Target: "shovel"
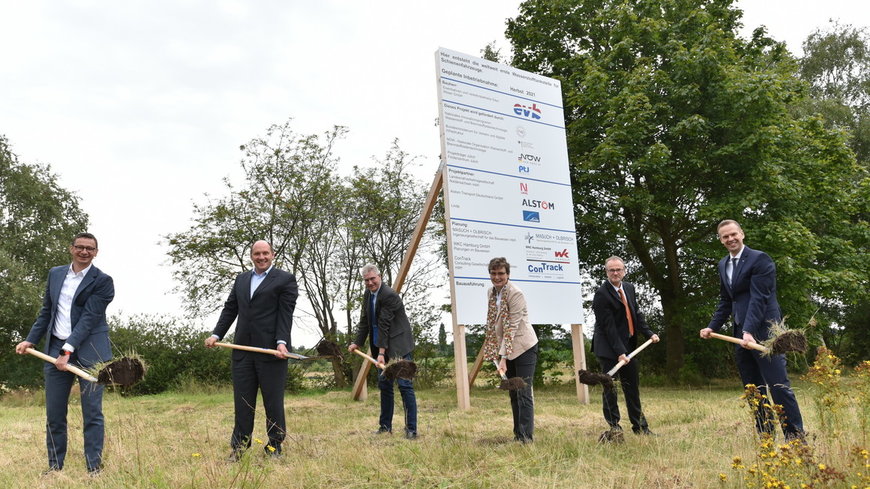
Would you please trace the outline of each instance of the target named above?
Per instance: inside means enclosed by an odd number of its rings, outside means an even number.
[[[397,378],[408,380],[413,380],[416,373],[417,367],[415,363],[407,360],[399,360],[392,363],[388,366],[384,366],[382,363],[378,363],[376,359],[356,348],[352,351],[357,354],[375,366],[383,370],[385,377],[391,381]]]
[[[80,377],[91,382],[107,385],[119,385],[123,387],[129,387],[140,381],[144,376],[146,368],[142,361],[137,358],[122,357],[107,363],[98,364],[97,378],[78,367],[68,364],[67,370]],[[56,365],[57,359],[31,348],[27,348],[26,352],[45,361]]]
[[[806,351],[807,345],[807,341],[802,332],[795,330],[787,330],[776,336],[770,344],[770,348],[764,346],[756,343],[748,343],[747,347],[754,349],[766,354],[771,353],[775,355],[793,352],[797,352],[802,353]],[[742,344],[742,340],[734,337],[711,332],[709,336],[736,344]]]
[[[494,360],[491,361],[495,366],[502,380],[498,388],[502,390],[507,390],[511,391],[520,390],[526,387],[527,385],[523,378],[519,377],[507,378],[506,374],[502,372],[499,368],[499,364]]]
[[[601,384],[610,389],[613,385],[613,375],[623,366],[628,362],[624,360],[620,360],[614,367],[605,374],[591,372],[586,370],[578,370],[578,378],[580,382],[589,385],[594,385]],[[648,339],[646,342],[627,355],[628,360],[632,358],[652,343],[652,339]]]
[[[240,350],[248,351],[266,354],[275,355],[281,352],[276,349],[270,349],[229,343],[221,342],[216,342],[215,345],[217,346]],[[296,360],[306,360],[311,357],[289,352],[285,354],[288,358],[292,358]]]

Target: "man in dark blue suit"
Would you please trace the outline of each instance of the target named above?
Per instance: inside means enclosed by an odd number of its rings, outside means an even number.
[[[596,291],[593,301],[595,320],[592,348],[604,371],[609,371],[620,361],[627,362],[615,375],[619,378],[626,401],[630,423],[635,434],[652,435],[642,410],[639,392],[639,373],[636,361],[632,361],[627,355],[637,347],[637,332],[641,332],[655,343],[660,339],[648,326],[638,306],[634,285],[623,280],[626,272],[623,260],[617,256],[612,256],[605,261],[605,267],[608,279]],[[605,439],[621,440],[620,416],[615,388],[605,388],[602,394],[604,416],[611,430],[604,435]]]
[[[279,350],[274,356],[261,353],[238,350],[232,351],[232,370],[235,420],[231,441],[230,460],[238,460],[242,454],[251,444],[258,389],[262,394],[266,417],[266,430],[269,442],[263,449],[271,456],[281,456],[281,445],[286,435],[286,425],[284,409],[284,392],[288,368],[286,355],[289,351],[293,314],[298,295],[298,288],[294,275],[272,266],[274,251],[269,243],[261,240],[252,245],[251,254],[254,270],[244,272],[238,275],[211,336],[205,340],[205,345],[210,348],[226,334],[233,322],[237,320],[234,340],[236,344]]]
[[[768,339],[771,322],[781,321],[782,316],[776,295],[776,270],[773,260],[766,253],[743,246],[744,232],[735,220],[724,220],[717,227],[719,239],[729,252],[718,264],[720,280],[720,298],[718,306],[707,328],[700,330],[700,336],[705,339],[710,338],[710,333],[718,331],[728,319],[732,319],[732,335],[743,340],[741,345],[735,347],[736,363],[744,385],[755,384],[766,397],[772,397],[774,403],[783,407],[782,429],[787,439],[803,438],[803,426],[801,413],[787,375],[785,355],[762,355],[759,351],[748,348],[748,344]],[[758,432],[774,433],[775,420],[769,411],[759,408],[756,423]]]
[[[91,264],[98,252],[97,239],[91,233],[80,233],[75,236],[69,249],[72,259],[71,265],[55,267],[50,270],[42,307],[26,339],[16,346],[16,352],[22,354],[46,337],[43,352],[58,359],[56,365],[46,363],[44,367],[47,422],[48,471],[62,471],[67,449],[67,414],[69,397],[74,381],[78,378],[80,385],[86,465],[89,474],[96,475],[101,470],[105,428],[102,410],[103,386],[77,377],[66,369],[68,364],[77,363],[86,368],[112,359],[105,309],[114,297],[113,279]]]
[[[377,351],[377,363],[386,364],[391,358],[411,361],[414,344],[412,329],[400,296],[390,287],[382,283],[381,273],[375,264],[366,264],[360,271],[366,290],[363,297],[362,307],[355,340],[347,349],[352,352],[363,344],[368,336],[373,350]],[[405,415],[405,438],[412,440],[417,438],[417,403],[412,381],[399,378],[397,382],[403,403]],[[380,392],[381,409],[377,433],[392,433],[392,422],[394,411],[394,397],[393,382],[385,377],[383,372],[379,370],[378,385]]]

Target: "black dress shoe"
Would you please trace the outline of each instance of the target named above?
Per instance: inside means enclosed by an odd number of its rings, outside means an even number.
[[[96,477],[100,475],[103,469],[103,465],[98,465],[98,466],[87,468],[88,476],[92,477]]]
[[[282,451],[279,446],[277,448],[267,444],[264,448],[264,452],[268,457],[273,458],[278,458],[282,457]]]
[[[409,440],[413,440],[417,439],[417,432],[407,431],[405,433],[405,438]]]
[[[657,435],[647,428],[643,429],[641,429],[633,430],[634,434],[639,435],[643,435],[655,437]]]
[[[243,450],[233,449],[226,459],[229,462],[237,462],[241,459],[244,452]]]
[[[50,467],[41,473],[41,477],[45,477],[53,475],[56,472],[61,472],[62,468],[54,466]]]
[[[385,434],[390,434],[392,433],[391,430],[384,427],[380,427],[374,434],[378,435]]]

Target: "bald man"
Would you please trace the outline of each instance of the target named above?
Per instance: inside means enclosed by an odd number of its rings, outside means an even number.
[[[252,245],[251,258],[254,268],[238,275],[211,337],[205,340],[206,347],[213,348],[216,342],[225,336],[233,322],[237,321],[234,339],[235,344],[279,350],[274,356],[261,353],[236,350],[232,351],[232,367],[235,419],[231,442],[230,460],[237,461],[251,445],[258,389],[262,394],[266,417],[266,431],[269,442],[264,448],[267,455],[277,457],[281,455],[281,446],[286,434],[284,407],[284,391],[287,375],[287,358],[293,315],[298,294],[298,288],[294,275],[273,266],[275,254],[270,244],[265,241],[257,241]]]

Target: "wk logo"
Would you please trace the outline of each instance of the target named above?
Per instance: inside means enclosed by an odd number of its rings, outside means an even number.
[[[560,253],[560,251],[555,251],[555,257],[560,258],[568,258],[568,251],[567,249],[563,249]]]
[[[513,106],[513,110],[516,115],[534,120],[540,120],[542,116],[542,112],[540,108],[539,109],[535,103],[530,107],[518,103]]]

